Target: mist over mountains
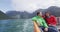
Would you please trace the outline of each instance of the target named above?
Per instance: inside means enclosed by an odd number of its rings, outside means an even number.
[[[10,10],[12,11],[8,11],[5,13],[4,14],[1,10],[0,13],[0,18],[4,18],[2,19],[6,18],[19,19],[19,18],[24,19],[31,18],[37,15],[35,14],[40,11],[44,12],[43,13],[43,14],[47,11],[48,11],[52,12],[50,13],[58,17],[60,16],[60,7],[52,6],[47,9],[38,9],[34,12],[33,13],[29,13],[25,11],[24,12],[16,11]]]

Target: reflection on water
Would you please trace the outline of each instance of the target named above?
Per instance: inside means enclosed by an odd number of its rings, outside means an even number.
[[[10,20],[12,19],[8,20],[0,20],[0,32],[33,32],[33,24],[31,20],[32,19],[16,19]]]

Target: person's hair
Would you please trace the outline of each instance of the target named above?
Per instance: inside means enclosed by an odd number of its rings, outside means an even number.
[[[47,13],[50,15],[52,14],[50,12],[45,12],[45,17],[47,17],[46,14]]]
[[[37,12],[37,15],[41,13],[39,12]]]
[[[51,15],[51,14],[48,10],[46,13],[45,11],[45,16],[46,14],[47,13],[50,15]]]

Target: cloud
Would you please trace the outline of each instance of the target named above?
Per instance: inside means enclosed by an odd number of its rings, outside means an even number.
[[[60,0],[12,0],[12,6],[15,10],[20,11],[34,12],[36,9],[42,8],[40,9],[45,9],[51,6],[56,6],[60,7]]]

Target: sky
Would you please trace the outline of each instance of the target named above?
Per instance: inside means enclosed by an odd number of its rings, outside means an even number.
[[[46,9],[51,6],[56,6],[60,7],[60,0],[0,0],[0,10],[4,12],[4,13],[11,10],[21,11],[24,12],[22,11],[26,11],[30,13],[31,13],[38,9]]]

